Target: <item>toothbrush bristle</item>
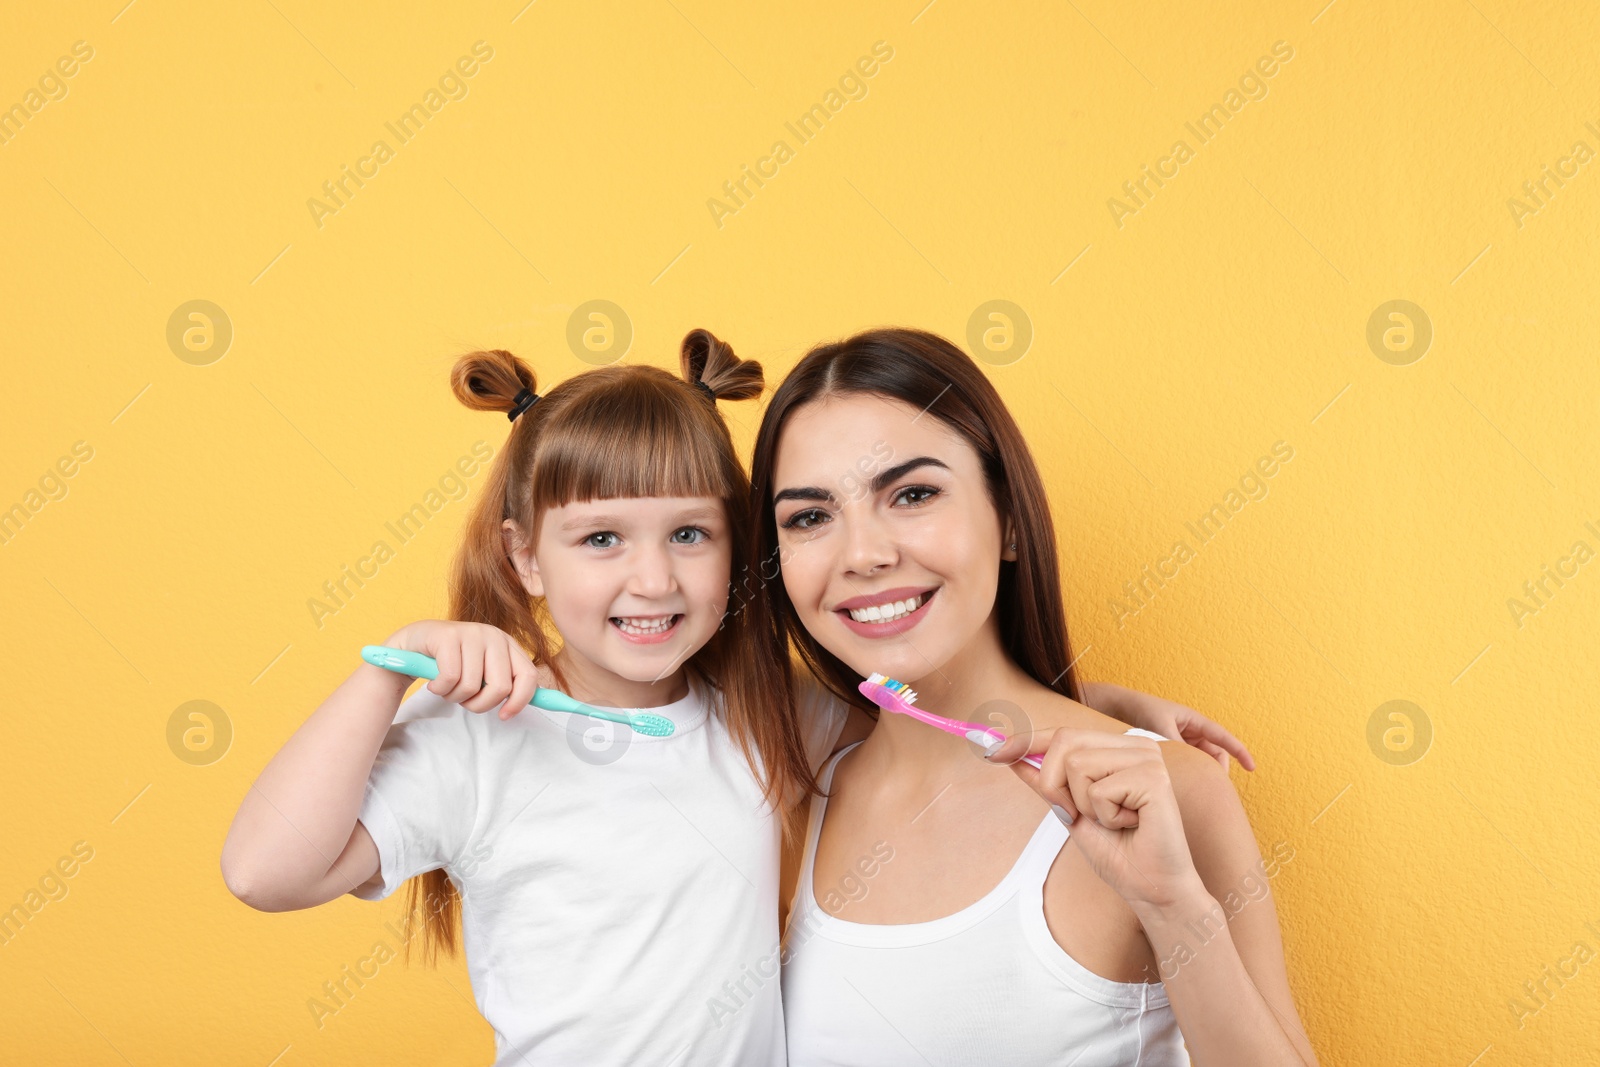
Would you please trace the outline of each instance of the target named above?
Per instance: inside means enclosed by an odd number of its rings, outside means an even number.
[[[873,673],[859,686],[862,692],[880,706],[884,706],[884,699],[880,699],[881,693],[892,694],[898,702],[908,705],[915,703],[918,695],[907,684],[879,673]],[[868,690],[882,691],[876,694]]]
[[[917,696],[916,692],[905,683],[891,678],[885,678],[882,685],[899,696],[907,704],[915,703]]]

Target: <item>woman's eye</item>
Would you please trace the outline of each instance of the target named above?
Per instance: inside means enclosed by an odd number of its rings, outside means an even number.
[[[704,529],[696,527],[685,527],[674,532],[671,537],[673,543],[683,545],[697,544],[709,538],[709,534]]]
[[[812,508],[798,511],[781,524],[784,529],[809,529],[823,521],[827,517],[820,509]]]
[[[584,543],[590,547],[604,549],[615,547],[619,540],[618,536],[612,532],[597,532],[586,537]]]
[[[904,503],[909,506],[918,506],[940,494],[941,490],[931,486],[920,485],[905,487],[897,492],[893,499],[895,503]]]

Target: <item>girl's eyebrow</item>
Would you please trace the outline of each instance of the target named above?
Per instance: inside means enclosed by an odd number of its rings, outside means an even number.
[[[626,520],[619,516],[611,515],[593,515],[574,518],[563,523],[560,527],[561,531],[568,532],[591,527],[618,527],[626,525]],[[700,506],[674,515],[674,520],[680,522],[703,521],[712,521],[720,517],[720,509],[709,506]]]
[[[593,516],[582,516],[564,522],[559,529],[563,531],[574,531],[582,528],[598,526],[618,526],[624,523],[620,517],[608,515],[595,515]]]
[[[949,470],[948,464],[929,456],[920,456],[882,471],[871,480],[872,491],[879,491],[906,474],[925,466],[931,466]],[[829,491],[816,487],[807,486],[782,489],[773,496],[774,505],[786,500],[800,500],[832,503],[835,499]]]

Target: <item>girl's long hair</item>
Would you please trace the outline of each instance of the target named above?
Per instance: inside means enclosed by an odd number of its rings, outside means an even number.
[[[648,365],[613,365],[582,373],[554,387],[518,416],[469,513],[450,577],[449,618],[493,625],[518,639],[535,663],[549,666],[564,686],[553,656],[558,647],[543,599],[530,597],[506,552],[501,523],[510,518],[531,544],[544,510],[574,501],[665,496],[707,496],[721,499],[728,519],[734,576],[748,571],[751,517],[749,483],[715,401],[756,398],[765,386],[761,364],[739,359],[728,345],[703,329],[685,336],[680,353],[682,378]],[[737,610],[732,595],[722,627],[685,664],[721,697],[712,703],[753,770],[775,812],[782,816],[795,809],[795,800],[816,790],[788,682],[788,660],[741,625],[727,625]],[[468,353],[457,360],[450,380],[455,396],[470,409],[509,414],[523,389],[537,394],[535,374],[524,362],[503,349]],[[406,947],[420,921],[425,959],[433,964],[440,948],[454,956],[458,942],[461,897],[444,869],[413,877],[408,886]],[[786,833],[794,820],[783,818]]]
[[[1001,564],[995,610],[1005,653],[1038,682],[1071,699],[1082,701],[1066,624],[1053,522],[1043,481],[1022,433],[995,388],[970,357],[942,337],[912,328],[874,329],[812,348],[776,389],[759,429],[751,466],[751,484],[756,509],[754,559],[782,563],[773,504],[773,476],[779,442],[788,418],[797,408],[827,396],[874,395],[899,400],[941,421],[965,439],[981,459],[991,500],[1002,519],[1011,518],[1017,539],[1018,560]],[[795,647],[805,665],[840,699],[876,714],[861,698],[856,687],[863,677],[820,645],[799,622],[776,568],[752,611],[752,628],[774,656]]]

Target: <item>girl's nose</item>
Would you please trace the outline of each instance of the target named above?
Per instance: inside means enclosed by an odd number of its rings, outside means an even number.
[[[636,563],[629,580],[629,592],[642,597],[654,598],[663,596],[675,591],[676,583],[669,554],[664,550],[658,548],[642,551],[636,558]]]

